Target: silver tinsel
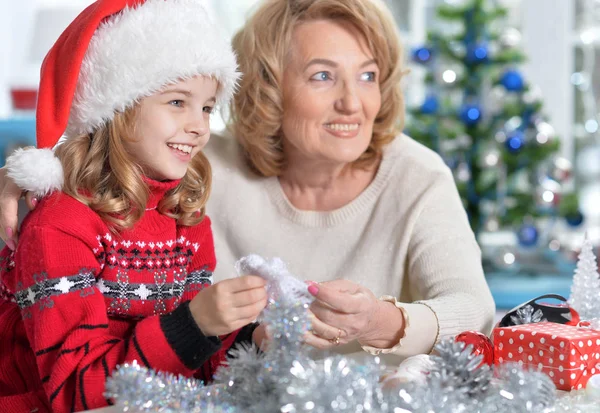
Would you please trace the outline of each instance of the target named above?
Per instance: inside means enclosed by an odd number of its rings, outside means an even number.
[[[307,308],[312,297],[304,295],[305,284],[292,282],[280,262],[270,263],[262,260],[263,267],[239,267],[241,274],[247,270],[262,276],[261,270],[278,268],[284,276],[268,278],[269,304],[261,316],[274,337],[264,352],[259,352],[255,346],[244,346],[233,350],[227,364],[218,370],[213,384],[205,386],[197,380],[149,371],[136,364],[120,366],[106,383],[106,396],[115,400],[122,411],[231,413],[246,412],[279,413],[371,412],[377,413],[503,413],[542,411],[554,403],[554,387],[549,378],[540,373],[524,371],[518,365],[500,368],[495,379],[489,366],[481,363],[482,357],[471,354],[471,347],[451,340],[442,341],[435,348],[437,355],[430,357],[434,364],[425,383],[405,382],[392,389],[383,387],[380,379],[384,371],[377,357],[364,365],[342,355],[326,357],[322,360],[311,359],[301,340],[310,327]]]
[[[510,317],[512,325],[520,325],[524,324],[537,323],[547,321],[543,316],[543,312],[539,309],[534,311],[534,309],[531,305],[527,305],[522,307],[517,310],[516,314]]]
[[[483,355],[476,355],[472,353],[472,346],[461,342],[456,342],[452,340],[445,340],[436,345],[435,350],[437,354],[430,357],[434,364],[430,372],[430,382],[440,382],[440,388],[445,388],[453,391],[464,391],[471,397],[477,397],[485,393],[489,386],[492,377],[492,373],[488,364],[482,364]]]
[[[508,363],[498,366],[495,371],[496,380],[499,385],[494,386],[489,395],[488,400],[481,413],[491,413],[510,412],[514,413],[541,412],[554,405],[556,394],[556,389],[554,384],[548,376],[541,372],[525,370],[515,363]]]

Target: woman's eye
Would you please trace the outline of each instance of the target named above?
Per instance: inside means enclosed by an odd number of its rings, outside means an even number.
[[[374,72],[366,72],[361,75],[361,80],[369,82],[375,82],[376,80],[376,73]]]
[[[205,113],[211,114],[213,112],[214,108],[213,106],[206,106],[202,108]]]
[[[175,100],[169,101],[169,104],[175,106],[179,107],[183,106],[184,101],[182,100],[177,99]]]
[[[331,78],[329,72],[319,72],[312,76],[311,79],[311,80],[322,81],[330,80]]]

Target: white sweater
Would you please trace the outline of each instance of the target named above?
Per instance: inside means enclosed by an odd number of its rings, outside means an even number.
[[[385,149],[383,158],[374,180],[356,199],[340,209],[326,212],[299,210],[289,203],[276,177],[266,178],[257,176],[245,165],[239,145],[231,138],[213,135],[205,152],[213,167],[213,187],[207,210],[212,220],[217,258],[216,281],[234,276],[234,264],[240,257],[253,253],[269,258],[278,256],[286,262],[291,273],[305,280],[324,281],[342,278],[367,286],[376,296],[391,295],[403,303],[409,318],[409,325],[396,356],[404,357],[420,353],[428,353],[436,341],[469,330],[489,332],[492,326],[495,306],[482,270],[479,248],[469,225],[450,171],[437,154],[404,135],[399,136]],[[338,348],[343,354],[361,351],[356,342]],[[397,358],[386,356],[388,362],[397,362]]]

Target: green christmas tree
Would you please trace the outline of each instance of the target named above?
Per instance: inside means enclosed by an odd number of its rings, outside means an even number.
[[[565,184],[571,173],[570,161],[558,156],[559,138],[542,112],[542,102],[539,90],[527,82],[519,68],[526,58],[519,48],[520,32],[504,23],[508,10],[489,0],[448,1],[437,7],[437,14],[445,32],[435,31],[428,33],[426,44],[413,50],[412,59],[426,69],[425,82],[426,94],[420,105],[409,108],[406,126],[407,134],[439,153],[451,168],[473,229],[477,235],[482,231],[508,227],[517,230],[520,245],[531,246],[537,243],[540,230],[538,222],[540,217],[563,217],[572,225],[579,225],[583,219],[578,209],[576,196],[565,191]]]

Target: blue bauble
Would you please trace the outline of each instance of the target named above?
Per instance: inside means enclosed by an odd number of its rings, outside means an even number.
[[[517,130],[509,134],[505,142],[506,149],[512,154],[516,154],[520,152],[523,147],[525,143],[525,137],[523,131]]]
[[[425,46],[421,46],[413,50],[412,57],[414,61],[421,64],[425,64],[429,63],[432,59],[433,55],[433,50],[430,48]]]
[[[584,219],[584,218],[583,214],[579,211],[576,212],[576,213],[565,216],[565,219],[569,226],[573,227],[577,227],[581,225],[583,223]]]
[[[512,91],[517,92],[522,91],[524,87],[524,82],[522,74],[518,70],[510,69],[503,73],[501,77],[500,82],[508,91]]]
[[[539,238],[539,232],[537,228],[533,225],[529,224],[523,224],[519,229],[517,235],[519,244],[524,247],[530,247],[536,245]]]
[[[487,43],[476,43],[467,47],[467,51],[466,56],[467,62],[472,63],[483,63],[487,61],[489,57],[489,51]]]
[[[439,100],[437,96],[433,95],[428,95],[422,104],[420,108],[421,113],[426,114],[433,114],[437,112],[439,108]]]
[[[481,106],[474,104],[464,104],[461,108],[459,114],[461,121],[467,125],[472,126],[477,124],[481,120],[482,116]]]

